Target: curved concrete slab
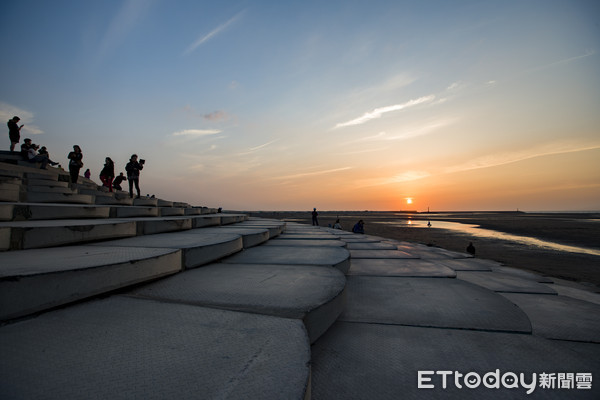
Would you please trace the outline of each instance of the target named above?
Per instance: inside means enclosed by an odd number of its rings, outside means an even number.
[[[350,250],[351,256],[354,259],[398,259],[400,258],[402,259],[419,258],[412,255],[402,251],[396,250]]]
[[[101,301],[91,302],[45,314],[35,319],[0,327],[0,369],[3,373],[0,397],[27,399],[37,398],[54,399],[98,398],[107,399],[193,399],[197,398],[218,399],[283,399],[303,399],[309,390],[310,372],[310,349],[305,330],[300,321],[282,318],[115,296]]]
[[[197,231],[202,231],[207,228],[202,228],[179,232],[140,236],[124,239],[109,241],[96,244],[100,246],[133,247],[156,248],[166,248],[181,249],[183,256],[183,265],[185,269],[194,268],[210,263],[237,252],[241,251],[243,248],[242,236],[232,233],[203,233]]]
[[[39,248],[64,245],[117,238],[136,236],[136,226],[135,222],[127,221],[95,219],[93,220],[53,220],[0,222],[0,228],[6,227],[11,229],[11,249],[15,250]]]
[[[533,325],[533,334],[550,339],[556,339],[576,341],[600,343],[600,318],[600,305],[560,295],[555,296],[531,294],[503,293],[501,294],[514,303],[527,314]]]
[[[348,275],[371,276],[421,277],[444,278],[452,278],[456,277],[456,272],[450,268],[428,261],[412,259],[351,259],[351,266]]]
[[[90,218],[108,218],[110,215],[110,207],[106,206],[86,205],[79,205],[73,204],[69,205],[61,204],[47,204],[25,203],[14,203],[12,220],[31,220],[64,219],[70,219],[75,218],[79,219]]]
[[[269,240],[269,230],[265,228],[245,228],[240,227],[235,224],[226,226],[210,228],[204,228],[200,230],[196,230],[195,232],[205,234],[213,234],[232,233],[240,235],[243,240],[243,247],[246,249],[259,245]]]
[[[376,242],[367,242],[369,243],[362,242],[354,243],[350,242],[346,247],[350,250],[397,250],[396,246],[388,243]]]
[[[296,247],[292,246],[259,246],[234,255],[222,261],[225,263],[244,264],[276,264],[299,265],[312,265],[334,267],[346,274],[350,266],[350,254],[346,249],[339,247],[324,247],[322,246],[309,248],[300,246]]]
[[[520,293],[544,294],[555,295],[558,293],[546,285],[527,279],[522,279],[508,274],[504,274],[500,272],[472,271],[457,271],[457,278],[461,279],[497,292]]]
[[[263,245],[268,246],[323,246],[342,247],[346,247],[346,243],[340,240],[335,240],[303,239],[292,240],[280,239],[271,239]]]
[[[560,295],[589,302],[600,305],[600,294],[593,292],[572,287],[556,284],[549,284],[548,287],[556,291]]]
[[[509,274],[522,279],[527,279],[542,283],[553,283],[554,280],[544,276],[537,274],[533,272],[510,267],[502,266],[496,266],[492,265],[492,271],[496,272],[500,272],[504,274]]]
[[[313,233],[289,233],[286,231],[285,233],[281,234],[278,238],[282,240],[339,240],[341,237],[333,235],[326,233],[319,232]]]
[[[339,320],[350,322],[380,323],[431,327],[488,330],[492,331],[531,332],[531,325],[525,313],[500,295],[470,283],[455,279],[392,278],[382,277],[349,276],[347,283],[348,296],[346,309]]]
[[[192,229],[192,222],[190,217],[186,218],[176,217],[143,217],[141,218],[133,218],[122,221],[132,221],[136,222],[137,230],[137,235],[147,235],[170,232],[174,232]]]
[[[311,342],[315,341],[337,318],[343,310],[345,303],[344,291],[346,278],[338,269],[312,266],[242,264],[211,264],[199,269],[184,272],[158,282],[135,289],[130,294],[136,296],[189,304],[289,318],[300,319],[304,321]]]
[[[462,259],[458,260],[454,259],[436,259],[435,262],[449,267],[457,271],[492,271],[492,268],[501,265],[494,261],[479,259],[472,258],[470,259]],[[429,259],[429,257],[422,257],[425,259]]]
[[[597,399],[599,391],[594,378],[600,373],[600,345],[590,349],[589,344],[552,341],[530,335],[475,331],[436,329],[414,327],[337,322],[312,348],[312,398],[325,400],[344,399],[371,399],[386,400],[409,399],[466,399],[471,400],[492,399]],[[464,375],[474,371],[481,376],[499,370],[500,377],[508,372],[523,373],[526,383],[539,382],[539,374],[544,373],[568,372],[572,373],[589,372],[593,374],[592,390],[572,389],[545,389],[537,386],[530,395],[522,385],[508,389],[504,387],[489,389],[482,384],[472,389],[464,385]],[[419,371],[451,371],[453,375],[448,376],[446,388],[442,386],[442,375],[422,375],[433,379],[425,384],[434,384],[433,388],[418,388]],[[460,389],[456,387],[454,371],[461,372]],[[582,357],[581,352],[574,351],[575,347],[584,348],[586,356]],[[532,373],[536,373],[536,379],[532,379]]]
[[[159,248],[129,248],[90,246],[65,247],[5,252],[0,254],[0,320],[19,317],[92,296],[178,272],[181,270],[181,254],[179,250]]]

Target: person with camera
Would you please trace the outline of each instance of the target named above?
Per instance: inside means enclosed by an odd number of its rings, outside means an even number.
[[[130,159],[125,168],[127,172],[127,178],[129,182],[129,190],[130,198],[133,198],[133,186],[135,186],[137,193],[137,197],[139,200],[140,196],[139,179],[140,171],[144,168],[145,160],[141,159],[138,163],[138,156],[135,154],[133,154]]]

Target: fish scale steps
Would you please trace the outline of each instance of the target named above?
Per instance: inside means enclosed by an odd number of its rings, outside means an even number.
[[[251,218],[241,213],[217,213],[215,209],[159,199],[138,199],[127,204],[107,204],[114,195],[82,179],[83,185],[71,186],[63,171],[39,171],[28,166],[0,165],[0,186],[13,193],[0,199],[0,294],[0,399],[36,398],[197,398],[200,392],[203,398],[286,398],[307,399],[311,398],[311,344],[326,332],[342,312],[346,301],[346,280],[343,271],[348,269],[350,254],[343,246],[308,246],[301,241],[285,246],[262,246],[286,232],[285,221]],[[64,189],[73,190],[72,196],[90,196],[91,203],[77,203],[61,196],[72,193]],[[32,193],[58,194],[59,203],[28,195]]]

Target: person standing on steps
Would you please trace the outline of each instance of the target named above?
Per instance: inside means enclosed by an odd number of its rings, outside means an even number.
[[[18,116],[15,116],[6,123],[9,129],[9,136],[11,144],[10,145],[10,151],[13,152],[15,147],[20,141],[20,130],[25,125],[17,126],[20,119]]]
[[[319,225],[318,220],[318,211],[317,213],[316,208],[313,208],[312,217],[312,224],[313,226],[317,226]]]
[[[69,153],[68,157],[69,161],[69,170],[72,184],[76,184],[78,180],[80,170],[84,165],[82,161],[83,156],[81,148],[77,145],[73,145],[73,151]]]
[[[140,198],[139,178],[140,172],[143,168],[145,161],[143,159],[138,162],[138,156],[135,154],[133,154],[130,159],[129,163],[127,164],[125,168],[127,172],[127,178],[129,182],[129,190],[130,198],[133,198],[133,186],[135,186],[137,193],[137,197],[135,198]]]
[[[113,192],[113,180],[115,176],[114,167],[114,163],[110,157],[106,157],[104,166],[100,174],[100,179],[105,187],[109,187],[109,192]]]

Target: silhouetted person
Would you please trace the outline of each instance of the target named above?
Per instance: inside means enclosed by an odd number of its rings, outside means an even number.
[[[91,175],[91,172],[89,168],[84,172],[84,176],[86,179],[90,179]]]
[[[100,173],[100,179],[105,187],[108,187],[110,192],[112,192],[113,184],[113,180],[115,177],[114,167],[114,163],[110,157],[106,157],[104,166]]]
[[[31,148],[32,144],[31,139],[27,138],[26,138],[21,146],[21,156],[23,160],[28,161],[29,159],[29,149]]]
[[[318,220],[318,211],[317,213],[316,208],[314,208],[312,214],[312,224],[313,226],[317,226],[319,225]]]
[[[15,146],[19,143],[20,139],[20,130],[24,125],[17,126],[20,119],[18,116],[15,116],[7,122],[7,124],[9,131],[9,138],[11,143],[10,146],[10,152],[14,151]]]
[[[48,157],[45,155],[41,155],[37,153],[39,146],[35,144],[32,144],[29,149],[28,152],[28,161],[31,163],[41,163],[41,169],[47,169],[46,167],[48,163]]]
[[[343,229],[340,223],[339,217],[335,222],[333,226],[334,229],[338,229],[342,230]]]
[[[364,224],[363,220],[359,220],[354,226],[352,230],[355,233],[359,233],[364,234]]]
[[[133,198],[133,186],[135,186],[137,193],[137,198],[140,198],[139,178],[140,172],[143,168],[145,160],[140,160],[138,163],[138,156],[135,154],[133,154],[130,159],[129,163],[126,165],[126,169],[128,176],[127,178],[129,182],[129,190],[130,198]]]
[[[48,159],[48,163],[53,166],[59,165],[59,163],[55,162],[50,159],[49,153],[47,150],[46,146],[43,146],[39,149],[38,154],[41,155],[46,156]]]
[[[475,254],[476,251],[474,246],[472,242],[470,242],[466,250],[467,250],[468,253],[472,255],[476,255]]]
[[[115,178],[112,185],[116,190],[123,190],[121,186],[121,183],[126,180],[127,180],[122,171],[120,174],[120,175]]]
[[[70,175],[72,184],[76,184],[78,180],[80,170],[84,165],[82,161],[83,156],[81,148],[77,145],[73,145],[73,151],[68,154]]]

